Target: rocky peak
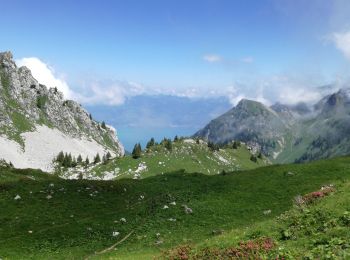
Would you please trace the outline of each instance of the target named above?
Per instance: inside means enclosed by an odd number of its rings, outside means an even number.
[[[327,96],[320,100],[315,106],[315,111],[319,111],[320,115],[325,116],[329,116],[336,115],[333,113],[341,113],[350,108],[350,98],[349,93],[350,93],[349,89],[342,89],[337,92]]]
[[[16,65],[13,59],[13,56],[11,52],[9,51],[5,52],[0,52],[0,62],[1,68],[6,68],[15,69],[16,67]]]
[[[92,119],[89,113],[79,104],[71,100],[65,100],[63,94],[56,88],[48,88],[44,85],[40,84],[32,75],[30,70],[25,67],[18,68],[15,63],[11,52],[0,53],[0,136],[6,136],[22,145],[25,150],[25,141],[22,137],[22,133],[35,131],[39,126],[43,126],[60,131],[62,134],[78,140],[90,140],[96,142],[102,147],[114,152],[117,155],[123,155],[124,151],[123,147],[118,140],[114,130],[108,127],[104,127],[98,122]]]

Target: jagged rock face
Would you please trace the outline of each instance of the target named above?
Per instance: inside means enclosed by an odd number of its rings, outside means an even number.
[[[39,125],[58,130],[68,137],[96,142],[100,146],[118,156],[124,155],[124,148],[118,140],[114,129],[108,126],[104,128],[97,122],[92,119],[87,111],[79,104],[70,100],[64,100],[63,94],[54,87],[48,88],[38,82],[33,77],[29,69],[25,67],[17,67],[10,52],[0,53],[0,136],[9,138],[15,141],[21,145],[23,150],[25,150],[25,141],[23,137],[23,133],[28,132],[34,132]]]

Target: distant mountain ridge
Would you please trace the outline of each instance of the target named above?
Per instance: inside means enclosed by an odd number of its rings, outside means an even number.
[[[291,106],[278,103],[269,107],[259,102],[248,100],[241,100],[237,105],[224,114],[213,120],[194,135],[216,143],[224,143],[234,140],[240,140],[258,146],[261,151],[276,162],[301,162],[341,155],[345,155],[350,153],[350,89],[342,89],[337,92],[326,96],[313,106],[309,106],[303,103]]]
[[[18,168],[38,168],[50,171],[52,159],[62,150],[75,156],[79,154],[90,159],[98,153],[103,154],[109,151],[116,156],[124,155],[124,149],[117,137],[114,129],[92,119],[90,114],[79,104],[71,100],[65,100],[62,93],[53,86],[49,88],[39,83],[32,75],[29,69],[25,67],[17,67],[10,52],[2,52],[0,56],[0,148],[0,158],[10,161]]]

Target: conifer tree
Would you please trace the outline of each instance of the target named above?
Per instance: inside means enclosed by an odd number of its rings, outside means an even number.
[[[251,155],[250,160],[254,162],[257,162],[257,157],[255,155]]]
[[[78,164],[82,164],[82,160],[83,160],[81,155],[79,154],[77,158],[77,162]]]
[[[90,163],[89,158],[87,156],[85,160],[85,164],[87,167]]]
[[[68,168],[69,166],[69,160],[67,152],[66,154],[65,152],[64,157],[62,164],[63,167]]]
[[[102,121],[101,127],[104,129],[106,129],[106,125],[104,121]]]
[[[155,145],[155,141],[153,137],[150,139],[150,142],[149,140],[146,146],[147,149],[149,149]]]
[[[56,158],[56,162],[60,165],[62,165],[64,160],[64,154],[62,150],[57,156]]]
[[[71,153],[69,153],[68,156],[68,167],[71,167],[72,165],[73,159]]]
[[[77,166],[77,162],[75,157],[73,157],[72,160],[71,167],[76,167]]]
[[[132,152],[132,157],[135,159],[142,157],[141,156],[142,149],[140,143],[139,143],[135,144],[135,145]]]
[[[110,160],[112,156],[110,152],[108,151],[106,155],[106,159],[109,160]]]
[[[165,143],[165,147],[168,151],[172,151],[172,143],[171,139],[166,139]]]
[[[97,153],[94,159],[94,164],[96,164],[102,161],[101,160],[99,153]]]

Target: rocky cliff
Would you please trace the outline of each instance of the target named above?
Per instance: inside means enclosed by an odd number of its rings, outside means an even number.
[[[87,111],[79,104],[71,100],[65,100],[62,93],[54,86],[47,87],[39,83],[32,75],[29,69],[25,67],[17,67],[10,52],[0,53],[0,157],[12,162],[16,167],[25,168],[40,168],[44,170],[52,170],[51,161],[61,150],[76,156],[80,154],[91,159],[98,153],[102,155],[108,151],[115,156],[120,156],[124,155],[124,149],[119,141],[113,128],[95,121]]]

